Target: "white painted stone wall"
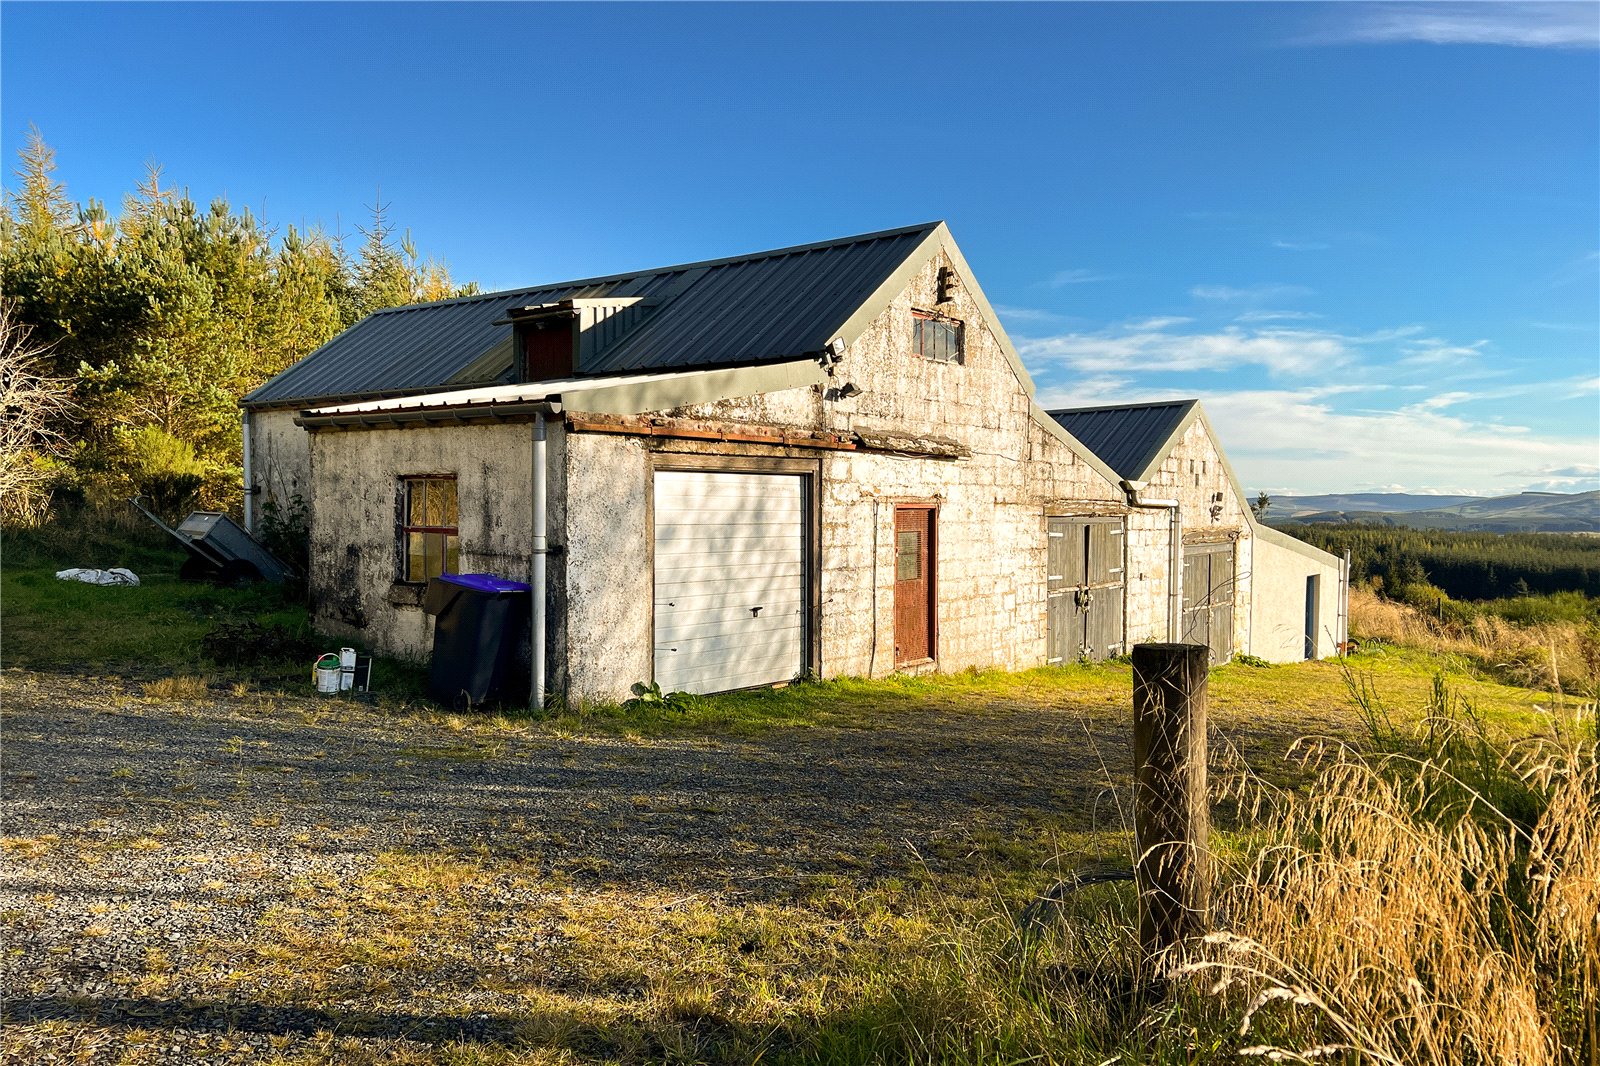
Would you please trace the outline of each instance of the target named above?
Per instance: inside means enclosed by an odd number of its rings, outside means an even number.
[[[967,290],[958,284],[952,301],[937,309],[966,323],[964,364],[936,363],[911,354],[913,308],[934,309],[940,255],[849,348],[834,373],[833,385],[853,384],[862,391],[850,399],[826,400],[824,388],[807,388],[680,408],[671,417],[842,432],[890,432],[951,438],[971,449],[972,458],[956,461],[861,452],[821,451],[572,433],[568,453],[568,693],[575,702],[623,698],[632,682],[649,678],[654,660],[648,637],[652,597],[647,516],[651,489],[650,460],[655,455],[734,455],[821,459],[820,669],[823,676],[883,676],[895,671],[893,617],[895,503],[926,502],[936,506],[937,659],[916,671],[1030,667],[1045,660],[1045,516],[1050,513],[1121,513],[1121,491],[1033,421],[1029,396]]]
[[[1128,513],[1127,643],[1167,639],[1170,539],[1166,511],[1128,511],[1121,490],[1033,420],[1030,398],[969,291],[961,283],[940,311],[966,323],[964,364],[933,363],[911,354],[913,308],[933,308],[939,268],[953,265],[941,255],[928,265],[847,350],[829,386],[855,385],[861,392],[850,399],[830,399],[825,387],[802,388],[664,411],[671,418],[849,433],[887,432],[952,439],[972,451],[962,460],[615,435],[551,428],[550,682],[573,702],[621,699],[653,673],[650,517],[653,462],[674,456],[707,455],[803,459],[820,467],[820,669],[824,677],[893,673],[894,507],[899,502],[937,505],[937,659],[917,671],[1031,667],[1046,659],[1046,516]],[[397,584],[396,505],[399,476],[454,472],[461,511],[462,567],[526,580],[529,572],[531,428],[527,423],[303,433],[286,412],[259,416],[260,482],[292,488],[314,480],[313,585],[318,626],[392,654],[424,656],[431,646],[431,621],[417,606],[417,589]],[[1255,539],[1215,446],[1197,421],[1144,492],[1181,500],[1185,540],[1238,538],[1235,647],[1250,648],[1251,628],[1278,630],[1304,599],[1287,596],[1292,567],[1273,565],[1273,607],[1252,602]],[[1336,582],[1325,586],[1324,602],[1335,611]]]
[[[398,535],[399,480],[407,475],[452,474],[456,476],[462,572],[490,572],[516,580],[528,581],[530,565],[531,425],[526,423],[451,427],[331,430],[307,434],[318,499],[312,522],[310,577],[314,624],[324,632],[352,638],[369,648],[402,657],[423,658],[431,651],[432,619],[421,610],[421,586],[400,583]],[[562,433],[558,425],[552,432],[552,449],[559,459]]]
[[[1254,590],[1250,622],[1252,654],[1273,662],[1294,662],[1306,658],[1305,637],[1306,578],[1313,575],[1319,578],[1318,610],[1314,652],[1316,659],[1336,656],[1339,637],[1339,608],[1341,564],[1337,558],[1307,545],[1278,543],[1289,540],[1286,535],[1266,532],[1254,539]]]
[[[310,435],[294,423],[296,412],[292,410],[254,411],[251,416],[251,479],[262,491],[253,498],[254,519],[259,522],[262,506],[270,500],[281,509],[287,507],[296,495],[301,496],[309,509],[314,495],[310,490]]]
[[[1252,590],[1252,544],[1246,504],[1234,490],[1223,460],[1202,419],[1194,420],[1140,495],[1145,499],[1178,499],[1183,542],[1188,543],[1234,540],[1236,561],[1233,647],[1238,650],[1249,650],[1249,625]],[[1128,621],[1130,643],[1168,640],[1169,581],[1176,577],[1181,593],[1181,574],[1171,575],[1170,516],[1166,511],[1140,509],[1130,519]]]

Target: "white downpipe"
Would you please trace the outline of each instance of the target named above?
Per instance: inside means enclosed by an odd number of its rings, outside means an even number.
[[[242,432],[243,490],[243,509],[244,527],[247,533],[254,534],[255,530],[253,501],[254,489],[252,474],[251,436],[252,420],[250,410],[242,410],[241,420]]]
[[[1182,590],[1182,535],[1180,511],[1180,502],[1176,499],[1141,499],[1139,495],[1146,483],[1125,480],[1121,483],[1131,507],[1142,509],[1163,509],[1169,512],[1169,561],[1167,639],[1169,643],[1178,643],[1181,632]]]
[[[535,711],[542,710],[546,697],[547,670],[546,655],[546,603],[548,536],[547,499],[547,441],[545,412],[541,410],[535,413],[532,447],[531,510],[532,525],[531,544],[531,570],[530,653],[531,665],[530,708]]]

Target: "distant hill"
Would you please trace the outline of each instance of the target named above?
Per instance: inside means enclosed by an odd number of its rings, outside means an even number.
[[[1272,525],[1293,523],[1322,524],[1363,523],[1411,528],[1491,532],[1600,532],[1600,490],[1580,493],[1529,492],[1499,497],[1448,496],[1399,493],[1359,493],[1300,496],[1273,496],[1265,519]]]

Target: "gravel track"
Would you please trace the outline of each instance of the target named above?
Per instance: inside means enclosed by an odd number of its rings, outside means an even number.
[[[138,992],[153,950],[180,962],[200,942],[248,944],[266,920],[304,896],[305,885],[354,883],[388,852],[471,856],[547,870],[572,892],[655,891],[739,902],[783,900],[820,873],[866,885],[932,863],[975,835],[1011,834],[1044,818],[1086,826],[1109,810],[1105,768],[1127,764],[1118,708],[1060,711],[1010,705],[887,713],[875,728],[779,728],[747,739],[692,735],[645,739],[559,733],[536,725],[504,728],[422,713],[397,714],[354,702],[214,693],[204,700],[151,701],[123,680],[8,671],[3,672],[0,765],[6,847],[0,873],[4,1042],[7,1061],[255,1061],[345,1038],[378,1059],[453,1041],[511,1042],[518,1026],[488,997],[477,1010],[428,1011],[406,997],[301,1006],[276,1004],[259,989],[213,981],[148,997]],[[452,953],[456,987],[471,988],[489,943]]]

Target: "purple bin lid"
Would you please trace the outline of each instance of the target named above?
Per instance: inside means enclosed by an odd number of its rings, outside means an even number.
[[[438,580],[454,584],[485,593],[511,593],[531,591],[531,586],[526,583],[500,578],[490,574],[456,574],[444,573],[439,575]]]

